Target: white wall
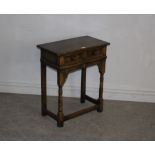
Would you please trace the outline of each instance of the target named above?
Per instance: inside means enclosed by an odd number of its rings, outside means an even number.
[[[125,100],[142,101],[155,102],[155,15],[0,15],[0,92],[24,93],[33,94],[40,94],[40,52],[36,47],[37,44],[83,35],[88,35],[111,42],[111,44],[108,48],[108,55],[104,86],[105,90],[104,97],[107,99],[114,99]],[[80,94],[80,71],[70,74],[65,85],[64,92],[64,96],[74,96],[78,97]],[[99,77],[97,67],[93,67],[88,70],[87,83],[87,90],[90,95],[97,97]],[[49,95],[57,95],[56,72],[52,70],[48,70],[48,79],[49,89],[48,91]]]

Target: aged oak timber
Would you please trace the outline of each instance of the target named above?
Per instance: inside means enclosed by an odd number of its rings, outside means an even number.
[[[63,127],[65,121],[81,115],[89,112],[93,110],[97,110],[98,112],[102,112],[103,110],[103,84],[105,69],[105,64],[107,56],[106,55],[106,49],[109,44],[110,46],[110,43],[101,40],[88,36],[83,36],[81,37],[73,38],[54,42],[37,45],[37,46],[41,51],[41,106],[42,116],[48,115],[53,118],[57,121],[57,126],[59,127]],[[80,100],[82,104],[83,103],[87,100],[95,104],[95,105],[92,106],[65,116],[63,110],[63,87],[69,73],[77,70],[81,68],[81,96]],[[57,71],[58,96],[58,110],[57,114],[55,114],[51,112],[47,109],[47,97],[46,88],[47,90],[46,81],[46,67],[49,66]],[[100,78],[99,91],[99,95],[98,99],[95,99],[86,95],[86,71],[87,67],[92,66],[97,65],[99,70]]]

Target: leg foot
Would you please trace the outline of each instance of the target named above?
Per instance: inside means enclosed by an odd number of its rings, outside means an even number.
[[[63,127],[64,123],[64,115],[62,111],[59,111],[57,115],[57,126],[59,127]]]
[[[103,100],[100,100],[98,105],[97,112],[103,112]]]
[[[57,127],[63,127],[64,126],[64,122],[58,121],[57,122]]]
[[[99,105],[97,109],[97,112],[103,112],[103,105]]]
[[[46,116],[47,115],[46,111],[42,111],[41,114],[42,116]]]
[[[81,103],[85,103],[85,99],[81,98],[80,101]]]

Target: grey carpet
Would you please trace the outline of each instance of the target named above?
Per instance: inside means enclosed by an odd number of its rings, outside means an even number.
[[[10,141],[12,140],[16,141],[18,140],[22,141],[29,140],[29,141],[34,140],[34,141],[38,140],[42,141],[51,140],[56,140],[75,141],[90,140],[94,141],[98,140],[117,140],[115,141],[124,140],[155,140],[155,103],[142,103],[134,102],[118,101],[114,101],[106,100],[104,106],[104,113],[98,113],[94,111],[71,120],[66,121],[63,128],[57,128],[56,123],[53,119],[47,116],[43,118],[40,114],[40,96],[34,95],[28,95],[10,94],[0,93],[0,140],[2,141],[6,140]],[[92,105],[88,102],[85,104],[80,104],[79,99],[75,98],[64,98],[64,108],[65,114],[78,110],[87,106]],[[57,97],[48,97],[48,108],[55,112],[57,108]]]

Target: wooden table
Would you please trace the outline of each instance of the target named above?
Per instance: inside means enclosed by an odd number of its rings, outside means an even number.
[[[101,40],[88,36],[84,36],[75,38],[48,43],[42,44],[37,46],[41,51],[41,103],[42,116],[48,115],[55,119],[57,122],[57,126],[59,127],[63,127],[64,121],[68,120],[73,118],[91,111],[96,110],[99,112],[103,112],[103,76],[105,72],[105,64],[107,56],[106,55],[106,49],[109,44],[110,46],[110,43]],[[81,103],[84,103],[86,99],[87,100],[93,103],[94,105],[88,108],[72,113],[73,114],[64,115],[63,108],[63,86],[66,80],[69,73],[79,69],[81,69],[82,73],[81,74]],[[46,66],[47,66],[51,67],[57,71],[58,96],[58,112],[59,113],[55,114],[47,109],[47,104],[46,83]],[[86,95],[86,68],[93,65],[97,65],[99,70],[100,75],[99,94],[99,95],[98,99],[95,99]]]

